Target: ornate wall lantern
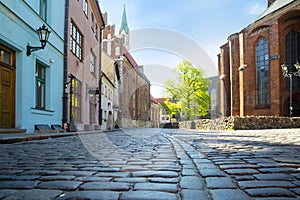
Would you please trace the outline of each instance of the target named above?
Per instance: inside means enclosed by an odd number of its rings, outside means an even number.
[[[38,50],[43,49],[44,49],[46,45],[46,44],[48,41],[49,36],[51,32],[52,31],[49,31],[47,27],[43,24],[43,26],[36,30],[38,34],[40,42],[41,42],[41,46],[39,47],[35,47],[28,45],[27,46],[27,50],[26,55],[28,56],[32,54],[30,53]]]

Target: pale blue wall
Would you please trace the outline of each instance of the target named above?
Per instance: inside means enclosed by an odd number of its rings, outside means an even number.
[[[65,0],[48,0],[48,14],[46,23],[39,16],[39,0],[0,0],[0,42],[16,51],[16,122],[16,128],[26,128],[28,133],[34,131],[34,124],[61,124],[62,116],[62,99],[63,77],[63,53],[64,13]],[[47,111],[43,111],[34,109],[35,105],[35,64],[37,60],[48,66],[46,77],[46,107]],[[44,24],[52,31],[45,49],[34,52],[29,56],[26,56],[26,46],[29,42],[31,46],[41,46],[35,30]],[[50,60],[54,60],[53,64]]]

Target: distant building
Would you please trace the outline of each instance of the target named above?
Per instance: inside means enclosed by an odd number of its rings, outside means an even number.
[[[124,53],[124,63],[122,71],[123,80],[122,91],[120,95],[120,99],[121,101],[120,106],[122,114],[121,117],[121,122],[120,127],[148,127],[150,122],[150,83],[143,73],[140,68],[134,60],[130,53]]]
[[[117,123],[119,108],[119,99],[120,81],[120,77],[118,69],[118,67],[115,60],[111,57],[106,54],[106,52],[102,52],[102,83],[101,96],[102,119],[102,130],[113,130],[116,126],[118,122]]]
[[[65,1],[27,0],[1,0],[0,5],[0,19],[1,23],[0,36],[0,129],[7,128],[15,128],[24,129],[28,132],[34,132],[34,125],[41,124],[49,126],[53,124],[57,124],[61,125],[62,119],[62,104],[63,82],[64,29]],[[32,52],[30,55],[26,55],[27,45],[40,47],[41,43],[36,30],[44,25],[51,31],[48,41],[44,49]]]
[[[119,35],[115,35],[115,25],[107,25],[103,32],[103,51],[114,60],[115,66],[117,66],[115,69],[116,75],[119,76],[118,81],[118,101],[117,126],[120,127],[126,128],[129,127],[145,127],[143,126],[150,127],[150,83],[143,71],[143,67],[138,65],[134,59],[128,51],[130,47],[129,46],[129,30],[126,15],[125,5],[124,7],[121,27],[120,28]],[[107,15],[105,12],[104,16],[104,20],[107,21]]]
[[[150,115],[150,119],[151,127],[154,128],[159,128],[160,120],[160,106],[159,104],[151,94],[150,98],[151,106]]]
[[[160,112],[159,110],[160,123],[167,123],[171,122],[171,117],[173,116],[168,115],[166,108],[163,105],[163,104],[167,99],[171,99],[169,98],[156,98],[155,101],[159,104]]]
[[[102,38],[101,33],[104,26],[104,20],[99,6],[97,0],[69,0],[68,33],[68,38],[66,42],[68,47],[67,58],[68,78],[66,88],[69,100],[67,104],[64,104],[64,108],[68,113],[65,120],[70,124],[69,130],[75,131],[78,130],[101,130],[101,119],[102,115],[101,110],[100,84],[101,74],[101,42]]]
[[[102,76],[102,90],[101,88],[102,93],[101,97],[102,107],[102,130],[113,130],[114,128],[114,107],[113,109],[114,97],[115,87],[113,81],[112,83],[110,79],[103,71]]]
[[[281,65],[285,63],[288,67],[289,72],[295,72],[294,64],[300,61],[300,1],[294,0],[268,0],[268,7],[255,21],[240,31],[228,37],[228,42],[221,47],[221,51],[219,55],[219,111],[222,116],[243,116],[247,115],[264,116],[289,116],[290,104],[289,79],[283,77]],[[293,116],[300,116],[300,77],[293,77],[293,87],[292,100]]]

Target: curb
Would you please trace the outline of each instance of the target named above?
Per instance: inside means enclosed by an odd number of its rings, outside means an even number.
[[[91,134],[104,133],[113,132],[116,130],[106,131],[96,130],[98,131],[90,131],[70,132],[58,132],[32,133],[14,133],[4,134],[0,134],[0,144],[8,144],[21,142],[28,141],[37,140],[41,140],[51,138],[56,138],[73,136],[78,135]]]

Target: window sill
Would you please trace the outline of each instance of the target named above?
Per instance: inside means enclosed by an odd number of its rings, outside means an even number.
[[[53,116],[55,111],[51,110],[44,110],[35,108],[31,108],[31,113],[36,114],[42,115],[46,115]]]
[[[272,107],[269,105],[265,105],[267,106],[256,106],[255,109],[270,109]]]

